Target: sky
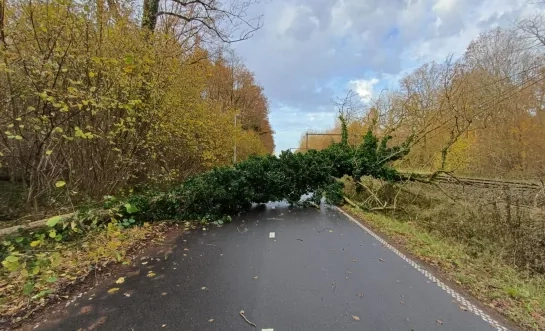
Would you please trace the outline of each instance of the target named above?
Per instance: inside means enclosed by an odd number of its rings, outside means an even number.
[[[264,14],[263,27],[252,38],[235,44],[235,49],[263,87],[270,104],[270,120],[275,133],[276,153],[286,149],[298,147],[300,136],[309,130],[323,131],[334,126],[336,114],[333,100],[346,94],[349,89],[354,90],[367,102],[383,90],[394,88],[399,79],[419,66],[430,61],[443,61],[450,53],[455,57],[462,55],[469,43],[481,33],[497,27],[511,27],[517,18],[543,10],[543,6],[534,4],[532,0],[265,0],[250,9],[249,15]]]

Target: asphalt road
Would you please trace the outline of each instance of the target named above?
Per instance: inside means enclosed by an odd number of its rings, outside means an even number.
[[[275,331],[392,330],[495,330],[493,326],[454,300],[451,295],[337,210],[326,206],[323,210],[292,208],[279,204],[258,207],[223,227],[197,231],[178,239],[176,248],[168,259],[153,260],[141,266],[140,274],[128,277],[115,293],[107,293],[112,284],[101,286],[83,296],[65,310],[66,317],[57,322],[41,324],[38,330],[196,330],[258,330],[271,329]],[[256,324],[255,329],[238,314],[243,309],[249,321]],[[148,278],[150,270],[156,275]],[[276,238],[269,238],[272,231]]]

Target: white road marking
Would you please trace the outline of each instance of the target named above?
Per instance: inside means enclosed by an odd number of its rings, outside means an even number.
[[[275,232],[270,232],[269,234],[269,238],[275,238]]]
[[[262,331],[274,331],[272,328],[270,329],[262,329]]]
[[[508,329],[495,320],[479,308],[472,304],[471,302],[438,279],[418,264],[406,256],[375,233],[338,207],[335,208],[376,239],[383,244],[383,246],[389,249],[425,276],[455,299],[463,306],[467,308],[467,311],[471,312],[480,317],[491,326],[500,331],[508,331]]]

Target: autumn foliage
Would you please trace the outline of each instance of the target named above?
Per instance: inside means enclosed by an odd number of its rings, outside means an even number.
[[[161,21],[155,32],[143,29],[129,3],[119,2],[117,7],[107,6],[101,2],[59,0],[3,2],[0,28],[0,153],[1,219],[16,216],[31,206],[35,209],[78,203],[88,198],[95,199],[135,184],[144,183],[155,185],[181,181],[191,175],[232,163],[234,143],[238,144],[237,157],[242,160],[253,154],[270,154],[275,149],[268,117],[268,103],[251,72],[233,56],[204,45],[199,34],[180,33],[175,21]],[[67,184],[58,189],[55,184],[60,182]],[[235,114],[238,118],[238,126],[234,124]]]
[[[469,45],[466,52],[458,59],[448,58],[442,63],[433,62],[425,64],[400,79],[396,89],[382,92],[366,105],[362,104],[353,93],[339,104],[340,110],[350,113],[349,127],[351,143],[361,140],[362,128],[371,127],[378,136],[393,135],[392,142],[401,142],[410,136],[414,137],[410,154],[397,164],[399,169],[432,171],[439,170],[453,171],[458,174],[488,177],[519,178],[543,178],[545,174],[545,117],[543,101],[545,90],[545,71],[542,40],[538,30],[527,29],[539,35],[529,35],[518,29],[505,30],[496,29],[481,35]],[[300,142],[300,148],[323,149],[333,141],[338,141],[341,136],[323,135],[304,135]],[[340,134],[340,122],[326,133]]]

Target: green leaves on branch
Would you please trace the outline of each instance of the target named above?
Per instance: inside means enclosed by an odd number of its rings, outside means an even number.
[[[336,179],[346,175],[351,176],[357,179],[365,175],[392,181],[399,179],[397,172],[389,166],[391,162],[401,158],[408,153],[408,144],[395,147],[387,147],[390,136],[379,140],[370,130],[358,147],[349,146],[347,142],[347,127],[343,125],[343,140],[322,151],[310,150],[305,153],[282,152],[279,156],[254,156],[231,167],[219,167],[203,174],[192,177],[182,185],[168,192],[158,192],[132,196],[124,206],[126,217],[146,221],[170,219],[187,220],[205,219],[211,221],[222,219],[227,215],[232,215],[249,209],[253,203],[262,203],[285,200],[292,204],[298,203],[304,195],[318,205],[324,196],[330,204],[343,204],[343,184]]]

